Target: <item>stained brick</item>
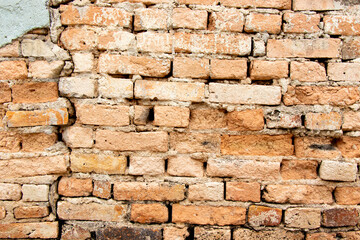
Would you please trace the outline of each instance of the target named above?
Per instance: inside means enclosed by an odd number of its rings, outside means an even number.
[[[76,104],[77,121],[83,124],[99,125],[116,126],[125,126],[130,124],[129,111],[129,106],[121,105],[113,105],[115,106],[107,105],[102,105],[80,104]]]
[[[146,30],[164,30],[168,28],[167,22],[169,17],[167,11],[163,9],[142,8],[144,9],[138,9],[135,11],[135,15],[134,26],[135,31]]]
[[[0,62],[0,80],[17,80],[26,79],[28,74],[26,63],[27,62],[23,61],[19,60],[20,61],[4,61]]]
[[[192,10],[188,8],[175,8],[173,11],[172,20],[172,24],[173,28],[183,28],[192,29],[203,30],[207,28],[207,21],[208,15],[207,11],[203,10]]]
[[[22,219],[37,218],[41,218],[45,217],[49,215],[49,208],[44,206],[32,206],[28,207],[18,207],[14,209],[14,217],[17,219]]]
[[[92,194],[97,197],[105,199],[107,199],[111,198],[111,183],[107,181],[94,181],[93,191]]]
[[[59,109],[36,110],[32,111],[8,111],[6,114],[7,119],[8,127],[20,127],[31,126],[62,125],[66,125],[68,122],[68,111],[64,107]]]
[[[321,219],[321,211],[320,209],[304,208],[291,208],[286,210],[285,215],[285,223],[287,227],[291,227],[309,229],[313,229],[318,228],[320,227]]]
[[[351,39],[346,39],[343,41],[342,52],[342,58],[345,60],[353,59],[358,58],[360,57],[360,38],[349,38]]]
[[[328,113],[307,113],[305,119],[305,126],[307,129],[316,130],[337,130],[341,128],[342,122],[342,117],[339,113],[335,112],[332,112]]]
[[[12,88],[12,94],[13,102],[16,103],[30,103],[51,102],[56,101],[58,98],[58,86],[56,82],[38,82],[36,83],[27,83],[14,85]]]
[[[302,232],[298,231],[288,231],[283,229],[267,230],[257,231],[244,228],[239,228],[234,231],[233,238],[235,240],[240,240],[245,239],[249,240],[266,239],[289,239],[300,240],[304,239],[304,235]]]
[[[250,78],[254,80],[270,80],[283,78],[287,78],[289,73],[289,69],[288,62],[286,61],[270,61],[256,60],[251,63],[250,70]]]
[[[173,132],[175,133],[170,133],[170,147],[180,153],[206,152],[219,152],[220,148],[220,134],[213,134],[191,133],[179,133]]]
[[[24,238],[41,238],[48,239],[57,238],[59,234],[59,226],[58,222],[40,222],[38,223],[6,223],[0,224],[0,238],[17,238],[15,239]]]
[[[220,0],[221,4],[225,6],[234,7],[254,8],[267,8],[286,9],[291,9],[291,0],[260,0],[256,1],[250,0]]]
[[[117,228],[111,227],[107,227],[105,228],[101,228],[97,229],[96,234],[96,239],[100,240],[115,239],[144,239],[149,238],[152,240],[162,240],[162,233],[161,229],[151,228],[137,228],[125,227]],[[149,2],[148,0],[146,1]]]
[[[255,182],[248,182],[250,183],[244,182],[226,182],[226,200],[238,201],[247,202],[260,202],[261,192],[260,187],[261,187],[259,183]]]
[[[174,77],[183,78],[205,78],[203,79],[209,78],[210,74],[210,64],[208,59],[195,59],[180,57],[178,57],[174,59],[173,64],[174,65],[173,74]]]
[[[168,221],[168,211],[167,207],[161,204],[132,204],[131,207],[131,214],[130,219],[135,222],[142,223],[148,223],[146,224],[153,223],[163,223],[167,221]]]
[[[172,51],[173,41],[173,37],[171,34],[167,33],[141,32],[143,33],[139,33],[136,35],[137,43],[137,47],[138,51],[143,52],[152,52],[167,53],[171,53]]]
[[[214,79],[245,79],[247,76],[247,60],[245,59],[228,60],[222,59],[211,59],[210,68],[211,68],[210,73],[211,78]]]
[[[341,154],[340,152],[333,143],[332,139],[331,138],[319,137],[302,137],[304,138],[297,137],[299,138],[295,138],[295,155],[300,158],[318,158],[331,159],[338,158]]]
[[[286,12],[283,17],[285,22],[286,22],[283,26],[284,32],[287,33],[315,33],[319,31],[320,31],[319,25],[320,23],[320,15],[318,14],[309,15],[309,14]]]
[[[282,215],[282,210],[278,208],[274,208],[263,206],[259,206],[253,205],[249,207],[248,212],[248,221],[250,225],[255,226],[277,226],[281,223]]]
[[[358,22],[358,18],[355,16],[345,16],[333,15],[329,15],[324,17],[324,31],[329,34],[334,35],[360,35],[360,23]]]
[[[218,12],[212,12],[209,19],[209,30],[229,31],[232,32],[241,32],[243,31],[244,23],[245,23],[244,16],[242,12],[236,9],[228,9]]]
[[[322,225],[328,227],[336,227],[351,226],[355,226],[357,225],[359,220],[358,221],[359,215],[357,209],[351,208],[352,209],[333,208],[335,209],[331,209],[325,210],[323,212],[323,218]]]
[[[250,13],[246,18],[244,31],[252,33],[253,32],[266,32],[270,34],[279,34],[281,30],[282,22],[282,17],[279,15],[268,14]]]

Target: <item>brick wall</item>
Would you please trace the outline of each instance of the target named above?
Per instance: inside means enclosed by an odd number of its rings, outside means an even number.
[[[187,240],[295,239],[360,239],[359,220],[360,189],[358,167],[360,156],[360,39],[359,6],[342,1],[320,0],[52,0],[50,4],[51,24],[50,29],[36,29],[0,49],[0,210],[0,238],[91,239]]]

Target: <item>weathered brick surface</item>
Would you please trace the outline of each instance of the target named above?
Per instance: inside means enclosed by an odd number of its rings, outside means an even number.
[[[88,50],[93,49],[97,46],[96,45],[97,38],[94,31],[88,29],[72,28],[67,28],[61,35],[60,40],[63,45],[64,45],[65,49],[72,50]]]
[[[29,72],[33,78],[43,79],[44,78],[58,78],[60,74],[60,73],[64,66],[64,62],[62,61],[54,61],[50,62],[46,61],[35,61],[29,63]]]
[[[190,119],[190,123],[189,127],[192,129],[214,129],[225,128],[226,126],[226,121],[225,114],[223,110],[201,108],[199,109],[195,109],[191,110]]]
[[[236,207],[216,206],[218,207],[203,205],[187,205],[173,204],[173,210],[172,221],[176,223],[186,223],[193,224],[206,225],[210,224],[223,226],[224,225],[241,225],[245,224],[246,218],[246,209],[241,207]]]
[[[96,232],[96,239],[102,240],[111,239],[127,239],[125,238],[134,239],[144,239],[148,238],[156,240],[161,240],[162,238],[162,233],[161,229],[151,228],[139,228],[123,227],[117,228],[108,227],[104,228],[99,228]]]
[[[289,72],[288,68],[288,62],[284,61],[268,61],[256,60],[251,63],[250,70],[250,78],[254,80],[270,80],[284,78],[288,77]]]
[[[360,145],[360,138],[358,137],[354,137],[344,136],[336,142],[336,145],[339,149],[344,158],[358,158],[360,155],[359,151]]]
[[[360,35],[360,25],[355,16],[337,16],[333,15],[335,16],[325,16],[324,19],[324,29],[326,33],[333,35]]]
[[[11,91],[10,87],[8,83],[0,83],[0,103],[11,102],[12,98],[11,97]]]
[[[163,230],[163,239],[166,240],[177,240],[175,239],[181,240],[185,240],[189,235],[189,233],[186,227],[165,227]]]
[[[168,219],[168,211],[167,207],[161,204],[132,204],[131,207],[131,214],[130,219],[135,222],[142,223],[162,223],[167,221]]]
[[[343,42],[342,51],[342,58],[346,60],[357,58],[359,58],[360,56],[360,38],[352,38],[348,39]]]
[[[194,235],[195,239],[201,239],[208,240],[212,239],[225,240],[230,240],[231,238],[231,229],[229,228],[211,228],[195,227],[194,231]]]
[[[92,237],[90,231],[86,230],[85,229],[78,226],[70,226],[70,227],[63,230],[61,235],[61,239],[66,240],[70,240],[74,239],[85,240]]]
[[[59,233],[59,226],[58,222],[40,222],[38,223],[34,222],[32,223],[4,223],[0,224],[0,238],[18,238],[16,239],[23,238],[37,238],[46,239],[57,238]]]
[[[98,90],[100,95],[106,98],[122,99],[125,98],[133,98],[134,93],[133,90],[133,82],[127,79],[122,79],[107,77],[106,77],[99,79],[99,83]]]
[[[208,78],[210,74],[210,67],[209,60],[207,59],[201,59],[181,58],[175,58],[174,63],[173,61],[174,67],[173,73],[174,77],[183,78]]]
[[[221,3],[226,6],[235,7],[253,8],[257,7],[258,8],[269,8],[286,9],[290,9],[291,7],[291,1],[289,0],[261,0],[257,1],[245,0],[221,0]]]
[[[58,86],[56,82],[46,82],[42,83],[41,82],[37,83],[27,83],[15,85],[12,88],[12,94],[13,102],[16,103],[29,103],[48,102],[52,102],[57,100],[58,96]]]
[[[260,202],[260,193],[261,195],[260,187],[261,187],[259,183],[255,182],[248,182],[250,183],[242,182],[226,182],[226,200],[238,201],[247,202],[249,201],[254,202]]]
[[[16,127],[31,126],[64,125],[68,124],[68,111],[64,107],[59,109],[38,110],[30,111],[8,111],[6,114],[7,119],[8,127]]]
[[[315,229],[320,227],[321,219],[321,211],[320,209],[304,208],[290,208],[285,211],[285,223],[287,227],[291,227],[307,229]]]
[[[207,23],[208,13],[204,10],[192,10],[188,8],[175,8],[173,12],[172,19],[172,24],[173,28],[181,28],[196,29],[200,30],[201,29],[206,29],[207,27]]]
[[[172,51],[173,41],[173,37],[170,33],[166,33],[141,32],[143,33],[139,33],[136,35],[137,45],[137,49],[141,52],[150,52],[167,53],[171,53]],[[124,46],[124,48],[128,49],[129,47],[128,46]],[[125,37],[126,41],[129,37]]]
[[[264,206],[259,206],[253,205],[249,207],[248,214],[248,221],[250,225],[255,226],[276,226],[280,224],[281,223],[282,215],[282,210],[277,208],[273,208]]]
[[[21,186],[17,184],[15,184],[1,183],[0,186],[1,200],[20,200],[21,198]]]
[[[210,62],[210,75],[212,79],[245,79],[247,75],[247,61],[244,59],[234,60],[212,59]]]
[[[189,120],[190,110],[187,108],[174,107],[166,106],[155,106],[154,109],[154,122],[153,124],[158,126],[177,127],[187,127],[189,124]]]
[[[315,82],[326,81],[326,71],[324,66],[316,62],[300,62],[292,61],[290,67],[290,76],[292,80],[297,80],[303,82]]]
[[[25,184],[23,185],[22,186],[22,199],[23,201],[34,202],[44,202],[48,201],[49,197],[49,186],[47,185],[39,185]]]
[[[6,214],[6,210],[4,206],[0,206],[0,220],[1,220],[5,218],[7,213]]]
[[[98,39],[98,46],[97,44],[98,49],[103,50],[109,49],[112,50],[124,50],[135,47],[135,35],[131,33],[124,31],[104,31],[99,34]],[[76,59],[73,56],[74,60]]]
[[[359,220],[358,221],[359,215],[357,209],[353,208],[346,209],[344,208],[332,208],[334,209],[330,209],[323,211],[323,216],[322,225],[328,227],[334,227],[349,226],[353,226],[357,225]]]
[[[170,133],[170,147],[180,153],[206,152],[219,152],[220,146],[220,134],[212,134],[192,133]]]
[[[92,191],[93,196],[94,196],[105,199],[109,199],[111,196],[111,183],[107,181],[94,181],[93,192]]]
[[[129,116],[129,106],[121,106],[116,105],[112,106],[106,105],[100,105],[80,104],[76,104],[77,120],[83,124],[97,125],[120,126],[124,126],[129,125],[130,121]]]
[[[72,126],[66,128],[63,133],[63,140],[66,144],[68,146],[72,148],[86,147],[91,148],[93,145],[93,130],[90,128],[76,127],[78,126]]]
[[[234,9],[226,9],[226,10],[219,12],[212,12],[209,19],[209,29],[212,30],[228,31],[235,32],[242,32],[243,30],[244,25],[245,21],[243,13],[241,11]]]
[[[63,177],[59,182],[58,188],[58,192],[60,195],[72,197],[81,196],[88,196],[92,193],[93,187],[92,180],[90,179],[83,179],[71,178]]]
[[[219,201],[223,200],[224,194],[224,185],[223,183],[215,182],[207,182],[209,183],[200,184],[190,185],[188,191],[188,199],[191,201]]]
[[[295,144],[295,155],[300,158],[312,158],[333,159],[339,157],[341,154],[339,150],[334,145],[331,138],[317,137],[306,137],[302,138],[295,138],[294,142]]]
[[[320,15],[318,14],[311,15],[300,13],[292,13],[288,12],[284,14],[283,18],[286,23],[283,26],[284,32],[289,33],[314,33],[319,31],[320,30],[319,26],[320,22]]]
[[[227,121],[227,128],[232,131],[255,131],[262,130],[264,127],[264,117],[263,110],[261,109],[257,109],[253,110],[235,111],[234,112],[228,113],[226,117]]]
[[[336,201],[337,204],[346,205],[356,205],[360,203],[360,188],[358,187],[337,187],[334,192],[334,194]]]
[[[356,130],[360,130],[360,113],[356,112],[353,112],[352,111],[344,113],[343,118],[343,122],[342,129],[346,131]]]
[[[266,240],[277,239],[290,239],[299,240],[304,239],[304,235],[302,232],[298,231],[289,231],[282,229],[271,230],[257,231],[244,228],[239,228],[234,231],[233,238],[235,240],[239,240],[246,239],[251,240],[262,239]]]
[[[175,176],[179,176],[198,177],[202,177],[204,174],[204,169],[203,164],[201,161],[195,160],[189,157],[185,156],[178,156],[176,157],[170,157],[168,160],[168,167],[167,171],[170,175]]]
[[[342,181],[355,181],[357,176],[356,176],[358,171],[357,166],[357,164],[353,163],[344,162],[332,161],[322,161],[321,166],[320,164],[319,174],[320,178],[325,179],[323,180]]]
[[[25,61],[19,61],[4,61],[0,62],[0,80],[15,80],[26,79],[28,74],[26,63]]]
[[[266,32],[270,34],[279,34],[281,30],[282,20],[281,15],[265,14],[251,13],[246,17],[245,24],[245,29],[244,27],[245,32],[251,32],[249,33],[256,32]]]
[[[360,64],[356,63],[329,63],[327,68],[329,79],[335,81],[358,81],[360,80],[360,76],[359,72],[360,68]]]
[[[164,30],[168,28],[167,22],[168,16],[167,12],[165,10],[161,9],[156,9],[148,8],[146,9],[139,9],[135,11],[134,26],[134,30],[138,31],[143,30]]]
[[[6,45],[1,47],[0,50],[0,56],[3,57],[18,57],[19,55],[19,48],[20,46],[19,41],[14,41]]]
[[[14,217],[17,219],[40,218],[41,218],[45,217],[49,215],[49,211],[48,207],[38,206],[33,206],[31,207],[18,207],[14,209]]]
[[[336,130],[341,128],[342,122],[342,117],[339,113],[335,112],[332,112],[328,113],[310,113],[306,114],[305,123],[305,127],[312,130]]]
[[[130,159],[129,174],[134,175],[159,175],[164,173],[165,171],[165,160],[161,157],[150,157],[136,156],[132,156]],[[124,173],[125,171],[126,162],[124,162]]]
[[[303,179],[316,179],[317,177],[317,171],[318,163],[317,161],[301,160],[283,160],[281,164],[281,173],[282,179],[286,180]]]

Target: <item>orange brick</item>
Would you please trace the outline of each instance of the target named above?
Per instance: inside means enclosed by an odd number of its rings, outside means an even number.
[[[60,5],[61,17],[61,21],[63,25],[76,25],[83,24],[87,25],[104,26],[109,26],[130,27],[131,25],[132,14],[121,9],[117,8],[95,7],[94,6],[78,7],[71,5]]]
[[[199,177],[203,177],[204,175],[204,168],[203,163],[197,160],[195,160],[187,156],[176,156],[174,157],[170,157],[168,160],[168,167],[167,171],[169,175],[176,176]]]
[[[20,46],[19,41],[13,41],[13,42],[3,46],[0,49],[0,57],[19,57],[19,48]]]
[[[179,0],[177,1],[181,4],[192,4],[207,5],[214,5],[219,1],[217,0]]]
[[[89,230],[86,230],[78,226],[74,225],[63,225],[61,237],[62,240],[74,240],[72,239],[85,240],[91,238],[91,234]]]
[[[68,111],[64,107],[59,109],[38,110],[30,111],[8,111],[6,114],[7,119],[8,127],[19,127],[30,126],[53,125],[66,125],[68,122]]]
[[[332,35],[345,35],[349,36],[354,35],[360,35],[360,23],[358,22],[358,18],[355,16],[347,16],[332,15],[328,16],[325,16],[323,22],[324,20],[324,31],[329,34]]]
[[[343,41],[342,52],[342,58],[345,60],[353,59],[358,58],[360,57],[360,38],[349,38],[351,39],[346,39]]]
[[[137,80],[135,83],[135,98],[140,99],[152,99],[163,100],[182,101],[201,102],[205,97],[205,84],[203,83],[174,82],[155,81]]]
[[[248,214],[248,221],[250,225],[258,227],[259,226],[277,226],[281,223],[282,215],[282,210],[278,208],[274,208],[263,206],[257,206],[253,205],[249,207]]]
[[[232,131],[258,131],[263,129],[264,127],[264,117],[263,110],[261,109],[256,109],[254,110],[235,111],[228,113],[226,117],[227,123],[227,128]]]
[[[97,38],[94,32],[94,31],[86,29],[74,28],[67,28],[66,30],[62,32],[60,39],[61,42],[67,50],[90,50],[95,48],[96,46],[96,42]]]
[[[295,146],[295,155],[300,158],[323,158],[332,159],[340,157],[341,154],[334,144],[331,138],[317,137],[301,137],[303,138],[297,137],[299,138],[295,138],[294,142]]]
[[[335,7],[334,0],[319,0],[315,1],[309,0],[294,0],[293,3],[293,9],[296,10],[309,10],[316,11],[314,10],[320,11],[333,10],[337,9]]]
[[[245,239],[249,240],[266,239],[294,239],[299,240],[304,239],[304,234],[300,231],[288,231],[280,228],[273,230],[267,231],[269,230],[262,230],[260,231],[252,230],[244,228],[239,228],[234,231],[233,238],[235,240],[240,240]]]
[[[28,75],[27,66],[25,61],[19,61],[4,61],[0,62],[0,80],[19,80],[26,79]]]
[[[360,113],[358,112],[350,112],[352,111],[344,113],[344,120],[343,118],[344,123],[342,127],[343,130],[348,131],[356,130],[360,130]]]
[[[303,105],[301,104],[309,105],[313,105],[318,104],[323,105],[327,105],[344,106],[353,104],[359,100],[359,89],[352,87],[334,87],[312,86],[289,86],[287,92],[284,96],[283,102],[287,105]]]
[[[223,135],[221,139],[221,150],[222,154],[227,155],[255,155],[278,156],[288,156],[293,155],[294,150],[294,146],[292,144],[292,135],[278,135],[274,136],[266,135],[241,135],[237,136]]]
[[[169,33],[165,33],[145,32],[141,32],[136,35],[137,44],[137,48],[139,52],[147,52],[172,53],[173,40],[173,36]]]
[[[291,9],[291,0],[259,0],[255,1],[251,0],[220,0],[221,4],[225,6],[232,7],[254,8],[267,8],[286,9]]]
[[[268,61],[256,60],[251,63],[250,70],[250,78],[254,80],[270,80],[283,78],[287,78],[289,73],[289,69],[288,62],[284,61]]]
[[[152,182],[148,183],[144,182],[116,182],[114,185],[114,200],[127,200],[142,201],[146,200],[159,201],[179,201],[185,199],[185,185],[165,183],[160,183]]]
[[[148,8],[144,8],[142,9],[137,9],[135,12],[134,29],[135,31],[148,30],[164,30],[168,29],[168,21],[169,15],[167,11],[163,9]]]
[[[154,120],[153,124],[157,126],[178,127],[187,127],[189,124],[189,120],[190,112],[189,108],[176,107],[166,106],[155,106],[154,109]]]
[[[303,82],[312,82],[325,81],[327,80],[326,75],[326,71],[325,67],[321,64],[316,62],[297,62],[293,61],[295,62],[291,62],[290,69],[290,75],[292,80],[297,80]]]
[[[183,240],[187,238],[190,234],[189,235],[188,228],[186,227],[164,227],[163,234],[163,236],[164,240],[177,240],[175,239]]]
[[[329,75],[329,80],[338,81],[359,81],[360,79],[360,73],[359,75],[360,68],[360,64],[358,63],[329,63],[327,69],[328,77]]]
[[[225,128],[226,126],[226,122],[225,113],[223,110],[213,109],[199,108],[201,109],[193,109],[191,110],[190,119],[190,123],[189,127],[192,129],[218,129]]]
[[[211,158],[207,162],[207,176],[218,177],[231,177],[249,180],[278,180],[280,177],[280,163],[278,162],[260,161],[232,159]]]
[[[11,102],[11,90],[8,83],[0,83],[0,103]]]
[[[83,196],[88,196],[92,193],[93,189],[92,179],[80,179],[74,178],[62,177],[58,185],[58,191],[59,195],[68,196],[68,197]]]
[[[122,132],[117,132],[109,130],[97,130],[95,140],[96,142],[95,147],[102,150],[108,150],[131,151],[143,151],[162,152],[166,152],[168,149],[168,134],[165,132],[141,132],[137,133],[133,132],[128,133]]]
[[[281,31],[282,19],[280,15],[266,14],[250,13],[246,18],[244,31],[249,33],[256,32],[266,32],[270,34],[279,34]]]
[[[21,136],[22,142],[22,151],[30,152],[43,151],[52,146],[57,142],[58,138],[57,134],[53,133],[54,134],[38,133],[32,133],[28,134],[24,134]]]
[[[21,135],[15,133],[7,132],[0,132],[0,151],[3,152],[16,152],[20,151],[21,147]]]
[[[336,203],[342,205],[356,205],[360,203],[360,187],[337,187],[334,192],[335,200],[336,198]]]
[[[15,238],[17,239],[22,238],[42,238],[47,239],[58,238],[59,232],[59,226],[58,222],[40,222],[38,223],[6,223],[0,224],[0,238],[6,238],[4,239]]]
[[[188,191],[188,197],[189,201],[219,201],[223,200],[224,196],[224,183],[220,182],[207,182],[205,183],[201,183],[190,185]]]
[[[175,34],[175,43],[174,47],[176,53],[180,52],[189,53],[207,53],[212,54],[216,53],[220,54],[241,55],[239,56],[249,55],[251,51],[251,37],[243,34],[223,34],[225,33],[217,34],[207,34],[185,33],[179,32]]]
[[[185,78],[209,78],[210,72],[210,64],[209,59],[195,59],[180,57],[178,57],[174,59],[173,64],[173,75],[174,77]]]
[[[247,59],[232,60],[212,59],[211,62],[211,66],[210,75],[212,79],[246,79],[247,75]]]
[[[129,116],[129,106],[123,106],[113,105],[115,106],[107,105],[102,105],[80,104],[76,104],[77,121],[83,124],[99,125],[116,126],[124,126],[129,125],[130,121]]]
[[[296,40],[290,39],[281,39],[283,40],[270,39],[268,40],[267,51],[267,56],[271,58],[297,57],[312,58],[340,58],[340,52],[341,40],[328,38],[329,39],[300,39]]]
[[[180,153],[206,152],[212,152],[214,153],[219,152],[220,142],[220,134],[214,134],[192,133],[178,133],[174,132],[170,134],[170,147],[176,151]]]
[[[222,226],[227,225],[241,225],[245,224],[246,218],[246,209],[241,207],[214,206],[200,205],[186,205],[174,204],[172,210],[172,221],[175,223],[185,223],[203,225],[218,225]]]
[[[281,164],[281,175],[283,180],[307,179],[316,179],[317,177],[317,172],[318,162],[316,161],[304,160],[306,161],[298,160],[283,160]]]
[[[44,206],[31,206],[29,207],[18,207],[14,209],[14,217],[17,219],[40,218],[41,218],[45,217],[49,215],[49,208]]]
[[[173,11],[172,21],[173,25],[173,28],[183,28],[192,29],[203,30],[207,28],[207,21],[208,15],[207,11],[203,10],[192,10],[188,8],[175,8]]]
[[[250,183],[244,182],[226,182],[226,200],[236,201],[249,202],[260,202],[260,198],[261,188],[260,184],[256,182],[248,182]]]
[[[335,112],[331,112],[329,113],[307,113],[306,115],[305,122],[305,126],[307,129],[314,130],[338,130],[341,128],[342,122],[342,117],[339,113]]]
[[[226,9],[226,10],[219,12],[212,12],[210,16],[209,23],[209,30],[229,31],[232,32],[241,32],[243,31],[244,23],[245,23],[244,16],[242,12],[236,9]]]
[[[30,103],[51,102],[56,101],[58,98],[58,84],[55,82],[36,82],[34,83],[27,83],[14,85],[12,88],[12,92],[13,102],[16,103]]]
[[[93,191],[92,194],[96,197],[102,198],[105,199],[110,199],[111,197],[111,183],[107,181],[94,181]]]
[[[160,60],[148,57],[143,57],[129,56],[110,54],[104,53],[99,56],[99,65],[98,70],[100,73],[117,74],[133,74],[131,75],[137,74],[145,76],[160,77],[165,77],[170,71],[170,60]]]
[[[115,31],[110,30],[108,31],[104,31],[99,34],[98,41],[98,49],[105,50],[127,50],[135,47],[136,43],[134,34],[125,31],[113,30]]]
[[[284,32],[287,33],[315,33],[320,31],[319,25],[320,23],[320,15],[318,14],[311,15],[300,13],[295,13],[287,12],[289,13],[285,13],[283,17],[285,22],[286,22],[283,26]]]
[[[266,202],[282,203],[305,204],[329,204],[333,203],[332,192],[332,187],[325,186],[305,185],[269,185],[265,187],[265,192],[263,193],[263,197]]]
[[[130,220],[135,222],[142,223],[148,223],[146,224],[153,223],[163,223],[168,221],[168,211],[167,207],[161,204],[132,204],[131,207],[131,213]]]
[[[146,5],[150,5],[164,3],[169,3],[172,1],[170,0],[101,0],[102,2],[109,3],[118,3],[125,2],[138,3],[142,3]]]
[[[359,152],[360,146],[360,138],[358,137],[342,136],[336,143],[336,145],[339,149],[344,158],[356,158],[360,157],[360,150]]]

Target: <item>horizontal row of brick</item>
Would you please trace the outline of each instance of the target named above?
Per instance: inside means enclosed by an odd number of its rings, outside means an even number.
[[[319,27],[321,16],[318,14],[308,14],[287,12],[283,15],[275,14],[251,13],[245,17],[242,11],[235,9],[228,9],[217,12],[211,12],[209,19],[207,10],[194,10],[187,8],[174,8],[170,13],[167,9],[147,8],[140,8],[135,10],[134,17],[134,31],[151,30],[167,30],[171,28],[176,29],[214,30],[240,32],[244,31],[249,33],[258,32],[266,32],[272,34],[278,34],[281,32],[283,19],[284,19],[283,31],[286,33],[315,33],[320,31]],[[111,8],[91,6],[81,7],[75,7],[71,5],[62,5],[60,9],[61,13],[61,21],[63,25],[82,25],[105,26],[115,26],[128,28],[132,28],[132,21],[133,13],[117,8]],[[356,16],[334,15],[328,15],[323,18],[325,33],[333,35],[360,35],[360,25],[356,20]]]

